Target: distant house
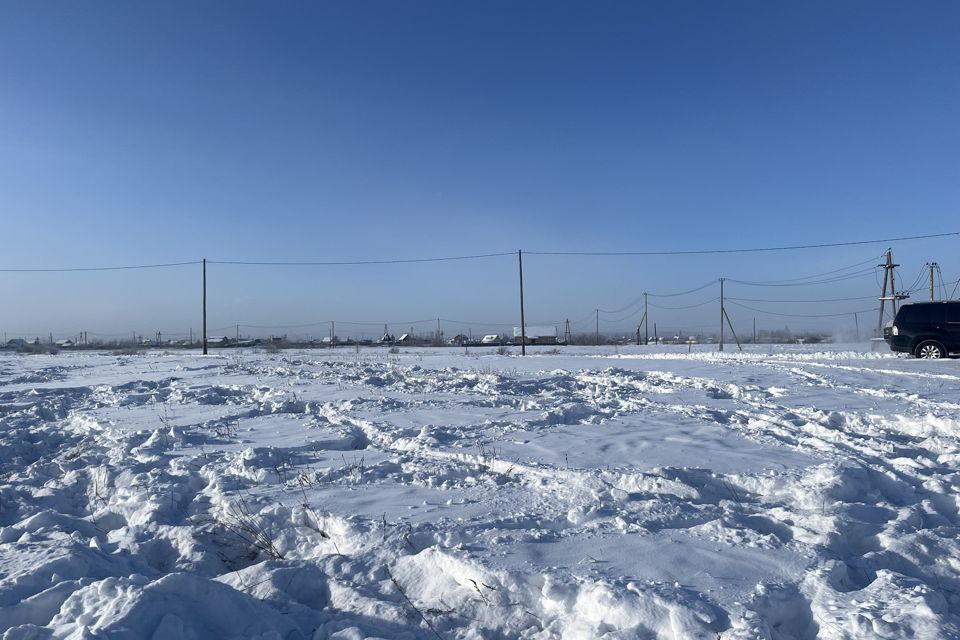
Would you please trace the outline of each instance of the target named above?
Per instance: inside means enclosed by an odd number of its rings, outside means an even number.
[[[16,338],[7,340],[6,347],[12,349],[20,349],[24,348],[28,345],[27,341],[21,338]]]
[[[463,334],[458,334],[449,340],[449,344],[454,345],[462,345],[466,344],[470,341],[469,337]]]
[[[527,326],[523,332],[520,327],[514,327],[514,343],[520,343],[522,339],[524,332],[527,344],[557,344],[558,340],[558,332],[556,326]]]
[[[213,347],[223,347],[229,345],[229,339],[225,336],[211,336],[207,338],[207,342],[208,346]]]
[[[398,345],[411,345],[413,342],[413,337],[409,334],[404,334],[400,335],[395,342]]]
[[[64,348],[69,348],[74,346],[74,342],[68,338],[63,340],[59,340],[55,343],[57,347]]]
[[[490,334],[484,336],[481,341],[481,344],[488,345],[492,345],[501,343],[501,339],[499,335],[495,334]]]

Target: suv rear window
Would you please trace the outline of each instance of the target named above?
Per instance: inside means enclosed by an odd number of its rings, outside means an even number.
[[[900,310],[897,316],[897,321],[915,323],[943,323],[945,315],[945,308],[949,305],[937,304],[912,304],[910,305],[904,305]],[[960,311],[957,312],[960,316]]]

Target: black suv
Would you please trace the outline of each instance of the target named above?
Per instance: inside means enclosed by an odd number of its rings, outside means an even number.
[[[915,303],[901,306],[892,323],[884,327],[884,338],[893,351],[910,353],[920,358],[943,358],[952,353],[960,353],[960,301]]]

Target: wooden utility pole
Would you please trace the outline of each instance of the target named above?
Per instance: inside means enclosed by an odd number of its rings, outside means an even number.
[[[600,345],[599,328],[599,309],[595,309],[596,317],[596,325],[595,344],[599,346]]]
[[[203,355],[208,355],[207,330],[207,291],[206,268],[206,258],[204,258],[202,262],[202,316],[202,351]]]
[[[724,351],[724,321],[725,317],[724,302],[724,278],[720,278],[720,323],[719,346],[719,351]]]
[[[856,312],[854,313],[855,323],[855,331],[856,341],[859,341],[860,338],[859,327],[858,313]]]
[[[935,299],[934,278],[934,271],[938,266],[936,262],[932,263],[928,263],[929,271],[929,279],[930,299],[931,303]]]
[[[519,276],[520,306],[521,332],[521,355],[525,355],[526,338],[525,327],[524,293],[523,284],[522,250],[518,250]]]
[[[756,323],[756,319],[754,316],[753,321],[753,344],[757,344]]]
[[[564,342],[566,345],[570,344],[572,336],[571,332],[569,319],[566,319],[565,323],[565,327]]]

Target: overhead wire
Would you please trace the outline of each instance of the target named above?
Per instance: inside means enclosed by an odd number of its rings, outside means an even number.
[[[947,232],[943,233],[870,240],[783,246],[724,249],[686,250],[658,251],[616,251],[612,252],[598,251],[530,251],[524,252],[532,255],[559,256],[653,256],[676,255],[695,255],[766,252],[854,246],[954,236],[960,235],[960,232]]]
[[[639,304],[644,300],[644,296],[641,295],[626,305],[618,309],[614,310],[607,310],[600,308],[596,309],[601,313],[609,315],[614,315],[625,311]]]
[[[811,318],[838,317],[847,316],[856,314],[874,312],[880,308],[864,309],[840,313],[824,314],[791,314],[778,312],[774,312],[745,305],[735,302],[731,302],[732,305],[760,313],[784,317]]]
[[[879,296],[868,296],[852,297],[836,298],[814,299],[780,299],[748,298],[725,296],[725,300],[753,302],[784,303],[811,303],[838,302],[868,300],[876,300]]]
[[[959,236],[960,231],[857,241],[826,243],[721,249],[641,251],[527,251],[527,255],[556,256],[644,256],[750,253],[842,247]],[[467,260],[512,256],[517,253],[512,251],[489,253],[417,258],[328,261],[264,261],[242,260],[205,260],[209,264],[247,266],[340,266],[402,264]],[[203,260],[176,262],[110,266],[39,268],[0,268],[0,272],[57,272],[110,271],[160,268],[202,264]]]
[[[857,279],[875,273],[875,269],[872,267],[855,272],[818,280],[808,280],[800,282],[789,282],[779,283],[755,281],[746,281],[729,278],[725,279],[729,282],[735,283],[747,286],[768,287],[791,287],[808,286],[840,282]]]
[[[252,261],[230,260],[207,260],[208,264],[252,266],[347,266],[421,263],[470,260],[517,255],[516,252],[498,252],[494,253],[421,258],[362,260],[332,261]]]
[[[883,256],[876,256],[853,264],[824,272],[793,278],[775,280],[761,281],[749,281],[755,284],[767,284],[771,285],[778,284],[783,284],[823,278],[854,269],[873,262]],[[864,271],[862,268],[860,271]]]
[[[704,306],[719,301],[719,295],[709,300],[695,304],[683,306],[667,306],[651,304],[650,306],[658,309],[675,310],[679,310],[690,309]]]
[[[114,271],[152,269],[202,264],[202,261],[187,261],[185,262],[178,262],[136,265],[107,266],[103,267],[75,267],[53,268],[0,268],[0,272],[11,273],[53,273],[76,272]]]
[[[700,291],[716,284],[719,280],[715,279],[693,289],[680,292],[663,294],[652,293],[648,293],[648,296],[657,298],[678,297],[686,295]]]

